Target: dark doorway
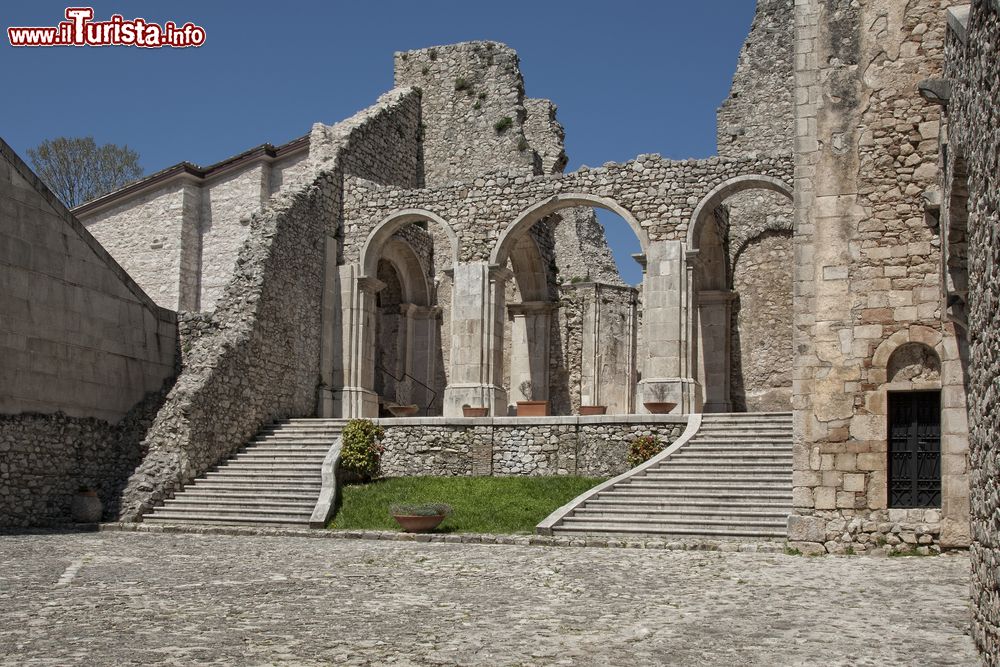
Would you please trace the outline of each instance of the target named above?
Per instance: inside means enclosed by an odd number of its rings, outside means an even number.
[[[940,391],[919,391],[914,392],[890,392],[888,396],[888,470],[888,504],[890,508],[941,507],[941,484]]]

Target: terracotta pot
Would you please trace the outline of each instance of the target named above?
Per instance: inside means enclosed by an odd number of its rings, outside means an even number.
[[[591,406],[581,406],[579,410],[579,415],[584,416],[605,415],[607,411],[607,406],[597,405]]]
[[[103,514],[103,505],[95,490],[79,491],[72,499],[70,510],[70,514],[73,521],[79,523],[99,523]]]
[[[678,405],[673,402],[646,402],[642,405],[652,414],[669,414]]]
[[[398,515],[392,514],[393,518],[397,521],[404,531],[413,533],[426,532],[433,530],[446,518],[445,515]]]
[[[409,417],[415,415],[419,410],[419,405],[387,405],[386,408],[394,417]]]
[[[475,407],[463,406],[463,416],[470,418],[486,417],[488,414],[488,407]]]
[[[536,417],[549,416],[549,401],[517,401],[517,417]]]

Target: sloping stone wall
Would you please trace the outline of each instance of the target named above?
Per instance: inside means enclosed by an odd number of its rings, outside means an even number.
[[[335,128],[313,128],[314,145],[309,148],[315,171],[308,185],[282,193],[262,212],[251,216],[249,235],[239,254],[232,277],[214,313],[181,317],[182,371],[144,442],[147,453],[122,494],[121,517],[132,520],[221,460],[231,455],[266,423],[280,418],[309,416],[315,413],[321,338],[321,310],[327,263],[327,237],[338,236],[345,164],[354,172],[373,173],[389,162],[398,165],[382,175],[388,183],[395,178],[412,183],[418,114],[415,92],[398,90],[383,97],[378,104]],[[398,156],[385,154],[398,147]]]
[[[953,29],[947,39],[945,75],[953,87],[951,100],[947,107],[948,163],[943,174],[946,208],[941,225],[958,224],[967,219],[968,323],[968,375],[969,453],[971,504],[973,633],[987,665],[1000,665],[1000,443],[1000,406],[997,383],[1000,376],[1000,252],[1000,187],[997,177],[1000,154],[1000,109],[997,104],[997,86],[1000,75],[1000,4],[981,0],[972,3],[963,38]]]

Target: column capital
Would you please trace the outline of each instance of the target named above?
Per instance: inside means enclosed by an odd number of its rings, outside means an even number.
[[[548,313],[559,308],[560,304],[554,301],[531,301],[527,302],[508,304],[507,307],[508,313],[512,316],[524,316],[530,314]]]
[[[514,272],[505,266],[497,264],[491,264],[489,267],[489,275],[490,279],[499,282],[505,282],[514,277]]]
[[[400,313],[413,319],[432,319],[440,316],[442,310],[440,306],[425,306],[409,303],[400,303]]]
[[[647,268],[647,255],[644,253],[635,253],[630,256],[641,266],[643,272],[645,272]]]
[[[387,286],[384,282],[376,278],[368,276],[362,276],[358,278],[358,289],[361,291],[372,294],[379,292]]]

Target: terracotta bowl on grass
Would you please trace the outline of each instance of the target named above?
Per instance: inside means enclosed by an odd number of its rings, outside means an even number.
[[[404,532],[416,533],[429,532],[438,526],[446,517],[445,515],[400,515],[392,514],[393,518],[399,523]]]

